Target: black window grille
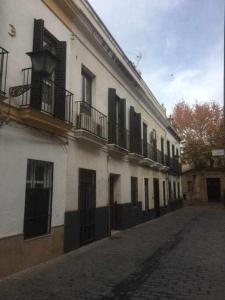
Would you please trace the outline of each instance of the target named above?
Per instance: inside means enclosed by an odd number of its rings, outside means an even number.
[[[26,239],[31,238],[37,236],[46,234],[50,232],[51,224],[52,202],[53,175],[53,163],[38,160],[28,159],[27,168],[26,188],[25,203],[24,228],[24,238]]]
[[[138,181],[137,177],[131,177],[131,202],[133,206],[137,206],[138,204]]]

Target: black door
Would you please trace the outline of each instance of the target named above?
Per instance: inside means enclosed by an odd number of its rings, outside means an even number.
[[[211,202],[217,202],[221,200],[221,194],[220,179],[218,178],[207,178],[207,187],[208,201]]]
[[[96,171],[92,170],[84,169],[79,169],[79,202],[80,224],[80,244],[82,245],[90,242],[94,240],[95,236],[95,220],[96,198]]]
[[[110,211],[110,226],[111,230],[116,229],[117,227],[117,213],[116,215],[117,207],[117,202],[115,198],[114,199],[115,188],[115,184],[118,179],[119,179],[119,175],[114,174],[110,174],[109,179],[109,193]]]
[[[148,182],[148,178],[144,178],[144,182],[145,194],[145,210],[148,211],[149,209],[149,193]]]
[[[160,215],[160,206],[159,191],[159,180],[156,178],[153,179],[154,196],[154,207],[156,214],[157,217],[161,216]]]

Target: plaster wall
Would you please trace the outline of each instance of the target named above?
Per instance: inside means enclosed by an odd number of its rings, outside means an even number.
[[[45,135],[35,130],[10,122],[9,124],[0,127],[0,169],[5,171],[0,171],[0,192],[1,196],[0,207],[0,238],[23,233],[24,210],[25,204],[26,179],[27,165],[27,159],[33,159],[54,162],[53,181],[52,212],[52,226],[56,226],[64,224],[65,196],[66,156],[66,151],[61,141],[48,135]]]

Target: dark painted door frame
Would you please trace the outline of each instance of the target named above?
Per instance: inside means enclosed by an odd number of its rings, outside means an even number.
[[[118,180],[120,175],[118,174],[111,174],[113,173],[109,174],[109,215],[110,225],[109,223],[110,232],[111,234],[111,230],[115,230],[117,227],[117,202],[115,198],[114,199],[115,183]]]
[[[220,178],[208,178],[206,179],[207,191],[208,201],[211,202],[217,202],[221,201],[221,185]]]
[[[159,179],[157,178],[153,178],[153,183],[154,199],[154,207],[157,218],[158,217],[160,216],[160,202],[159,187]]]
[[[144,178],[144,184],[145,200],[145,211],[148,211],[149,209],[149,180],[148,178]]]
[[[80,245],[82,245],[91,242],[95,239],[95,224],[96,202],[96,171],[87,169],[79,169],[79,204],[80,226]]]

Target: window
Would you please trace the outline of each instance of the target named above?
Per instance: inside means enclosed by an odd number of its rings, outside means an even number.
[[[49,233],[50,232],[51,224],[52,197],[53,177],[53,163],[49,162],[28,159],[27,168],[26,188],[25,203],[24,228],[24,237],[25,239]]]
[[[169,165],[170,167],[170,143],[171,142],[167,141],[167,163],[166,161],[168,167]]]
[[[55,91],[54,80],[55,82],[55,70],[54,70],[51,75],[50,77],[46,78],[43,79],[42,92],[42,111],[49,113],[53,113],[54,109]],[[50,51],[52,54],[56,55],[57,42],[56,41],[55,37],[49,32],[45,29],[44,30],[43,45],[43,49],[46,50]]]
[[[82,70],[82,101],[90,105],[92,104],[92,77],[86,71]]]
[[[151,140],[152,154],[152,159],[155,161],[157,161],[157,136],[156,131],[154,128],[151,133],[150,140]]]
[[[164,140],[165,139],[161,138],[161,163],[164,164]]]
[[[137,177],[131,177],[131,202],[133,206],[137,206],[138,204],[138,181]]]
[[[146,157],[147,157],[147,123],[146,125],[143,121],[143,156]]]

